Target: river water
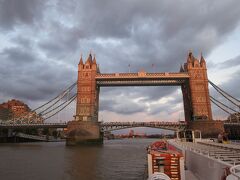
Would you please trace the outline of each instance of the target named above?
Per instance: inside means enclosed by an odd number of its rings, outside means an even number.
[[[65,147],[65,142],[45,143],[32,143],[10,144],[0,144],[0,180],[142,180],[146,163],[146,147],[152,142],[157,140],[151,139],[123,139],[119,140],[106,140],[102,146]]]

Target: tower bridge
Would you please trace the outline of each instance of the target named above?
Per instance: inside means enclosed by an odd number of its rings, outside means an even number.
[[[200,60],[194,57],[191,51],[188,55],[187,61],[184,65],[180,67],[180,72],[167,72],[149,73],[142,70],[136,73],[110,73],[108,74],[100,72],[100,68],[97,64],[96,58],[90,54],[85,63],[84,64],[81,56],[78,66],[77,95],[77,102],[75,120],[78,121],[86,121],[98,122],[99,97],[100,87],[113,86],[181,86],[182,91],[183,95],[183,100],[185,116],[186,121],[190,121],[196,116],[202,116],[206,117],[210,122],[212,119],[212,114],[210,101],[209,94],[207,72],[206,64],[205,59],[201,56]]]
[[[239,121],[234,124],[220,121],[215,121],[212,116],[211,102],[218,106],[222,110],[229,114],[239,114],[239,112],[214,98],[209,93],[209,83],[222,96],[239,108],[240,106],[240,101],[227,93],[217,86],[212,82],[208,80],[206,62],[203,56],[198,59],[193,56],[192,52],[189,52],[186,62],[180,68],[179,72],[159,72],[151,73],[141,70],[135,73],[101,73],[95,57],[90,54],[84,64],[81,56],[78,66],[78,77],[77,81],[50,101],[33,110],[35,112],[45,120],[54,116],[65,108],[76,99],[76,112],[74,116],[74,120],[64,124],[31,124],[35,120],[31,120],[30,116],[26,115],[18,119],[13,119],[10,124],[6,125],[0,124],[0,129],[7,128],[22,128],[33,127],[37,128],[48,127],[63,128],[67,127],[68,131],[67,144],[72,145],[91,142],[102,142],[101,132],[106,131],[134,127],[149,127],[176,130],[185,128],[194,129],[202,131],[202,135],[210,137],[215,136],[220,132],[224,131],[224,128],[230,130],[234,129],[235,134],[240,134],[239,130]],[[120,87],[123,86],[180,86],[182,91],[185,123],[176,123],[158,122],[154,123],[142,122],[137,122],[133,123],[127,122],[108,122],[101,124],[98,119],[100,88],[112,86]],[[77,92],[72,93],[76,86]]]
[[[204,132],[201,134],[212,135],[217,134],[223,130],[223,125],[219,122],[213,121],[212,115],[211,104],[209,93],[207,72],[206,61],[201,54],[200,60],[193,56],[192,52],[188,53],[187,60],[182,67],[181,65],[179,72],[163,72],[149,73],[142,70],[136,73],[101,73],[95,57],[92,57],[91,52],[84,64],[82,57],[80,59],[78,66],[77,95],[77,99],[75,120],[68,123],[69,135],[66,144],[73,145],[90,141],[102,141],[100,135],[101,130],[98,121],[100,87],[119,86],[180,86],[182,91],[183,97],[184,110],[185,120],[188,126],[193,129],[198,129]],[[194,122],[198,118],[205,119],[203,121]],[[84,137],[76,135],[78,134],[89,134]],[[210,130],[209,127],[213,127]]]
[[[101,73],[95,57],[90,53],[84,64],[82,57],[80,59],[78,66],[77,95],[77,99],[75,120],[69,123],[68,122],[69,134],[67,143],[71,145],[76,144],[90,140],[97,140],[101,141],[99,125],[98,124],[99,98],[101,87],[109,87],[114,86],[118,87],[125,86],[180,86],[182,91],[186,128],[201,130],[203,136],[215,136],[220,132],[224,131],[224,127],[222,121],[214,121],[212,116],[211,101],[215,104],[219,105],[209,94],[208,82],[218,91],[221,91],[213,83],[208,80],[206,62],[202,54],[199,60],[190,51],[183,66],[181,66],[179,72],[159,72],[151,73],[141,70],[135,73]],[[121,123],[107,126],[105,128],[117,129],[134,126],[133,125]],[[89,135],[87,136],[78,137],[77,133],[81,132]],[[152,124],[147,124],[143,124],[152,127]],[[164,125],[162,128],[171,128]],[[141,125],[136,122],[135,126]]]

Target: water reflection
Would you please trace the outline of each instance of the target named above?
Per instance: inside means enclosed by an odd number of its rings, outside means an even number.
[[[0,145],[0,179],[15,180],[15,179],[22,180],[26,180],[30,179],[41,180],[49,179],[54,180],[103,180],[141,180],[144,172],[144,166],[146,162],[146,146],[155,140],[147,139],[126,139],[122,140],[117,140],[105,141],[103,146],[98,146],[68,147],[66,147],[64,143],[39,143],[17,144],[5,144]]]

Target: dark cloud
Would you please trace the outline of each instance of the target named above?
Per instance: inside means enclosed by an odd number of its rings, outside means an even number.
[[[145,106],[137,103],[135,103],[130,100],[128,100],[124,99],[124,100],[120,102],[118,100],[118,102],[110,100],[102,100],[102,102],[100,104],[100,111],[112,111],[121,114],[132,114],[140,112],[145,112]]]
[[[181,64],[185,63],[188,50],[192,49],[195,55],[199,57],[201,50],[206,58],[218,45],[222,44],[231,32],[239,25],[240,9],[240,1],[206,1],[202,0],[190,1],[160,1],[128,0],[112,1],[108,0],[98,1],[80,1],[76,0],[62,1],[56,1],[0,0],[0,26],[1,34],[8,34],[0,36],[6,43],[0,47],[0,54],[1,64],[0,68],[1,94],[0,100],[6,100],[13,97],[37,103],[50,98],[75,81],[77,76],[77,64],[79,60],[80,52],[86,58],[90,50],[95,53],[102,73],[119,72],[129,72],[128,65],[130,64],[130,72],[136,72],[143,68],[149,72],[178,72]],[[178,104],[182,104],[182,96],[176,96],[177,88],[141,87],[131,88],[101,88],[101,111],[107,110],[122,114],[133,114],[137,112],[144,112],[150,114],[155,114],[159,112],[170,114],[180,110]],[[164,105],[152,105],[148,112],[145,103],[153,104],[165,96],[175,96]],[[238,65],[239,56],[218,66],[222,68]],[[218,62],[210,62],[207,67],[212,67]],[[239,97],[236,88],[232,88],[235,96]],[[120,94],[125,98],[114,98]],[[140,97],[139,103],[133,101]],[[235,87],[233,83],[225,85]]]
[[[176,88],[172,88],[170,89],[166,87],[138,87],[130,88],[132,87],[125,87],[121,88],[115,88],[111,90],[107,90],[106,88],[102,88],[101,92],[100,101],[100,111],[112,111],[121,114],[131,114],[143,112],[153,116],[162,112],[169,114],[182,110],[182,106],[178,107],[176,106],[183,103],[181,94],[179,95],[176,94]],[[172,98],[165,100],[165,103],[158,103],[157,101],[161,100],[166,95]]]
[[[176,113],[180,111],[183,111],[183,104],[182,95],[178,96],[175,95],[175,93],[171,94],[168,95],[173,97],[170,98],[172,99],[168,99],[167,102],[150,106],[150,111],[147,113],[151,115],[156,115],[160,113],[163,113],[168,116],[173,115],[171,114]]]
[[[52,23],[48,29],[46,29],[47,34],[46,37],[48,38],[45,38],[41,41],[39,42],[38,46],[45,52],[48,57],[56,57],[54,58],[60,57],[63,53],[66,55],[62,57],[65,57],[70,56],[65,53],[64,52],[71,52],[75,50],[78,50],[79,43],[81,38],[84,38],[84,33],[80,28],[76,27],[67,27],[64,25],[60,23],[56,22],[52,22]]]
[[[23,66],[27,64],[32,63],[36,60],[35,54],[34,54],[31,52],[20,48],[14,47],[12,48],[7,48],[2,50],[4,51],[0,52],[1,59],[4,59],[10,63],[14,66],[19,66],[19,65]]]
[[[41,20],[43,8],[44,6],[44,1],[32,0],[20,0],[22,1],[14,0],[1,0],[0,3],[0,24],[1,24],[0,28],[6,29],[11,29],[17,25],[31,25],[35,23],[37,21]]]
[[[222,84],[218,85],[219,87],[234,97],[238,99],[240,99],[240,95],[239,91],[240,87],[239,79],[240,75],[240,70],[237,71],[230,77],[228,81]]]
[[[223,62],[224,63],[217,64],[217,68],[229,68],[233,67],[238,66],[240,65],[240,55],[237,56],[233,58]]]
[[[149,86],[147,87],[110,87],[112,88],[106,87],[102,87],[100,91],[101,95],[101,96],[105,97],[112,96],[116,94],[123,94],[133,99],[141,97],[142,98],[141,102],[149,102],[160,99],[160,98],[168,95],[173,93],[178,89],[181,87],[161,87],[157,86],[153,87]]]
[[[31,38],[27,37],[24,37],[24,35],[20,36],[14,37],[10,40],[16,44],[16,45],[28,50],[29,52],[31,49],[31,52],[34,45],[34,43]]]
[[[16,98],[24,100],[46,100],[56,95],[71,83],[75,82],[76,78],[74,75],[74,68],[68,67],[63,64],[59,64],[55,61],[51,60],[47,61],[33,55],[30,51],[26,51],[20,47],[16,47],[12,48],[8,48],[3,50],[0,55],[2,66],[0,66],[0,80],[1,84],[0,89],[5,96],[0,98],[4,101],[9,97],[12,98]]]
[[[217,85],[218,87],[230,95],[239,100],[240,100],[240,95],[239,91],[240,87],[239,80],[240,75],[240,71],[238,70],[231,76],[227,82],[220,84]],[[238,107],[232,103],[228,100],[215,89],[211,86],[210,87],[210,95],[212,96],[219,101],[231,108],[237,111],[239,111],[239,107]],[[215,116],[216,118],[225,117],[229,116],[229,114],[219,109],[216,105],[212,103],[212,106],[213,114],[217,115]],[[220,107],[222,107],[231,113],[235,113],[233,111],[229,109],[222,106]],[[237,104],[240,104],[234,100],[231,97],[230,99]],[[227,97],[229,98],[228,94]],[[226,94],[225,95],[226,97]]]
[[[100,58],[101,69],[104,71],[127,71],[127,65],[131,64],[132,71],[138,71],[141,67],[148,71],[152,71],[151,64],[154,63],[157,71],[178,71],[180,64],[185,62],[187,51],[192,48],[196,55],[199,56],[202,50],[206,57],[216,45],[220,43],[227,33],[232,31],[238,25],[239,8],[235,7],[237,2],[216,4],[201,1],[178,4],[178,8],[172,2],[164,1],[160,3],[138,2],[132,1],[126,4],[122,1],[115,3],[95,3],[91,2],[83,3],[82,10],[88,14],[85,18],[84,22],[92,22],[87,25],[87,30],[89,34],[89,38],[100,37],[104,39],[110,38],[120,43],[114,43],[108,42],[96,45],[94,42],[92,46]],[[225,5],[229,7],[238,9],[228,14],[225,13]],[[220,21],[221,17],[229,20],[226,22]],[[209,7],[215,6],[214,9]],[[110,66],[111,68],[106,68]]]

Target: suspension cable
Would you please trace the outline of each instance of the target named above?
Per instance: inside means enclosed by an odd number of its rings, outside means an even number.
[[[211,83],[219,89],[224,93],[239,103],[240,103],[240,100],[239,100],[228,93],[219,87],[209,80],[210,84]]]
[[[50,113],[51,112],[57,109],[69,101],[70,100],[67,100],[65,101],[56,107],[40,115],[43,116]],[[69,99],[71,99],[75,96],[77,95],[75,94]]]
[[[32,110],[26,114],[24,114],[18,117],[17,120],[21,119],[22,118],[24,119],[25,118],[32,112],[33,112],[41,108],[50,103],[59,97],[63,94],[65,95],[62,97],[62,98],[67,95],[65,93],[69,91],[69,92],[74,88],[77,83],[76,81],[75,83],[74,83],[65,90],[63,91],[54,98],[49,101],[46,103],[38,107],[33,110]],[[61,100],[61,98],[58,98],[60,99],[53,104],[39,113],[36,114],[39,114],[41,113],[44,112],[53,106]]]
[[[224,94],[223,92],[225,91],[222,90],[217,86],[209,80],[208,79],[209,82],[214,88],[215,89],[223,96],[232,103],[237,106],[240,107],[240,105],[239,105],[232,100],[227,97],[225,94],[227,94],[230,98],[231,97],[238,102],[240,102],[240,101],[230,95],[225,92],[226,93]]]
[[[54,103],[50,106],[39,113],[36,114],[39,114],[46,111],[47,110],[52,107],[59,102],[62,98],[66,96],[66,92],[69,92],[76,86],[77,82],[76,82],[74,83],[70,86],[55,97],[46,103],[32,110],[26,114],[24,114],[18,117],[16,120],[27,118],[28,115],[32,112],[34,112],[39,109],[47,105],[58,98],[59,97],[63,94],[65,95],[60,98]]]
[[[221,109],[227,113],[231,115],[233,113],[231,113],[223,108],[219,105],[213,100],[211,99],[212,104],[213,103]]]
[[[63,91],[55,97],[49,101],[38,107],[31,111],[35,111],[41,108],[50,103],[59,97],[69,89],[74,87],[77,83],[76,81],[75,83],[74,83],[65,90]]]
[[[37,114],[42,114],[44,112],[50,109],[55,105],[67,95],[74,87],[73,85],[70,89],[69,87],[67,91],[66,89],[66,91],[61,94],[63,94],[62,97],[61,96],[58,100],[48,107]]]
[[[69,105],[77,96],[78,95],[76,95],[71,98],[73,99],[69,99],[71,100],[63,107],[58,111],[51,115],[45,118],[44,119],[44,120],[48,119],[52,117],[61,111]]]
[[[235,110],[230,107],[229,107],[218,100],[211,96],[210,97],[210,98],[222,105],[227,108],[237,113],[239,112]]]

